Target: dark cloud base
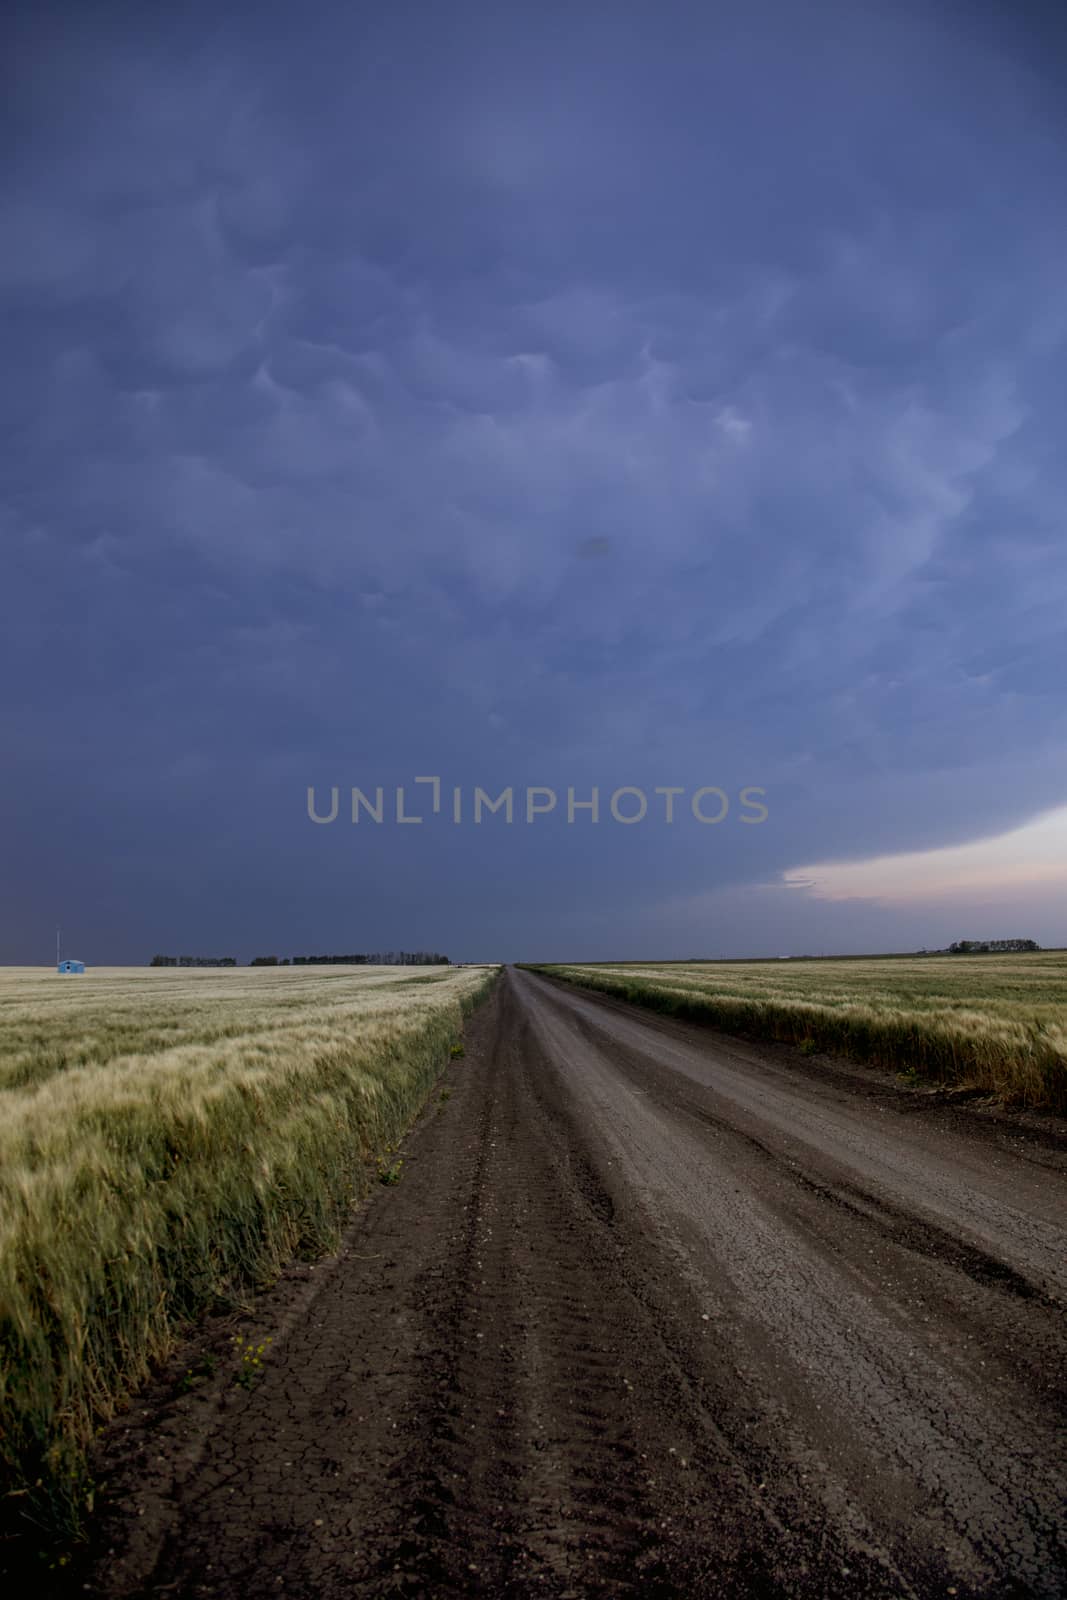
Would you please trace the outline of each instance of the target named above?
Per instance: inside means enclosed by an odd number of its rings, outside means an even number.
[[[516,14],[509,8],[322,8],[312,24],[288,8],[21,7],[9,14],[0,162],[3,497],[2,669],[9,696],[2,959],[46,960],[56,917],[78,926],[87,959],[138,960],[163,947],[446,947],[459,956],[678,954],[838,943],[844,949],[924,943],[936,906],[913,914],[762,895],[796,864],[933,847],[999,832],[1064,801],[1064,373],[1062,27],[1052,7],[982,21],[971,8],[758,6],[741,17],[681,4],[656,15],[626,6]],[[421,771],[473,783],[765,785],[774,809],[756,838],[709,842],[682,830],[585,837],[557,828],[491,840],[440,829],[349,841],[315,838],[302,811],[307,783],[399,782]]]

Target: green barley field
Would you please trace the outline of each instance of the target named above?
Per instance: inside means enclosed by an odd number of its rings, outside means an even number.
[[[76,1526],[92,1491],[85,1474],[86,1447],[100,1424],[202,1310],[236,1304],[296,1254],[317,1255],[335,1244],[351,1205],[373,1175],[373,1159],[399,1139],[460,1037],[464,1015],[489,987],[497,968],[321,967],[252,969],[98,969],[77,977],[42,969],[0,969],[0,1506],[42,1524]]]
[[[667,1013],[707,1022],[726,1031],[783,1041],[805,1049],[839,1053],[917,1080],[989,1091],[1009,1103],[1067,1111],[1067,950],[1003,955],[898,957],[709,963],[541,965],[536,970]]]

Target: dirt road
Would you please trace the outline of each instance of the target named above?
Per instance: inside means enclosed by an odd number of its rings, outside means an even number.
[[[249,1391],[210,1385],[130,1418],[108,1445],[114,1486],[90,1590],[105,1596],[524,1596],[1050,1596],[1067,1591],[1064,1458],[1067,1148],[1051,1133],[926,1103],[870,1075],[739,1042],[511,971],[469,1027],[467,1053],[406,1143],[402,1183],[374,1193],[334,1262],[296,1273],[261,1303],[257,1335],[275,1334],[262,1382]]]

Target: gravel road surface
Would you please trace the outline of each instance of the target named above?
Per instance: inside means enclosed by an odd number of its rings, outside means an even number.
[[[1061,1126],[958,1108],[831,1061],[738,1041],[511,969],[467,1027],[467,1045],[405,1144],[402,1182],[375,1191],[331,1262],[295,1269],[256,1306],[254,1333],[274,1336],[262,1381],[247,1393],[223,1377],[186,1393],[161,1385],[104,1442],[105,1498],[93,1566],[77,1578],[100,1596],[240,1597],[487,1596],[807,1596],[1061,1596],[1067,1593],[1067,1367],[1067,1146]]]

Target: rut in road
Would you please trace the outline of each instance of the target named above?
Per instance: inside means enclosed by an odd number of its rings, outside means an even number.
[[[111,1448],[115,1482],[89,1587],[103,1596],[640,1595],[1059,1595],[1066,1575],[1057,1410],[1063,1401],[1062,1247],[1063,1153],[1037,1137],[989,1135],[864,1098],[844,1076],[789,1069],[784,1052],[763,1052],[510,972],[468,1028],[467,1058],[451,1070],[452,1098],[427,1112],[405,1146],[404,1183],[376,1195],[356,1220],[342,1252],[290,1311],[259,1389],[175,1400]]]

